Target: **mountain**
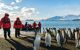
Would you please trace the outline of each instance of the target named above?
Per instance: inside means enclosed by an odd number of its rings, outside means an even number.
[[[46,19],[47,20],[52,20],[50,21],[57,20],[79,20],[80,16],[80,15],[68,15],[64,16],[56,16]]]
[[[54,16],[54,17],[46,19],[47,20],[52,20],[50,21],[56,20],[60,20],[64,18],[61,16]]]
[[[35,21],[31,19],[26,19],[28,20],[24,20],[27,21]]]
[[[73,21],[80,21],[80,19],[73,19]]]
[[[80,16],[76,15],[68,15],[64,17],[64,20],[70,20],[79,19]]]

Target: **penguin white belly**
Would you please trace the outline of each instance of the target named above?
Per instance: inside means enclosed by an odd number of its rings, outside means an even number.
[[[60,36],[61,35],[57,34],[56,39],[58,41],[60,41]]]
[[[54,36],[56,36],[56,34],[54,30],[52,31]]]
[[[68,33],[69,39],[71,36],[71,34],[69,30]]]
[[[34,50],[36,50],[38,47],[39,49],[41,38],[40,36],[36,36],[36,38],[34,42]]]
[[[62,36],[64,39],[64,32],[62,32]]]
[[[60,47],[60,36],[57,32],[56,41],[57,39],[57,43]]]
[[[49,34],[48,33],[45,37],[45,41],[46,45],[50,46],[51,44],[51,35]]]
[[[75,39],[78,39],[77,34],[76,32],[75,35]]]

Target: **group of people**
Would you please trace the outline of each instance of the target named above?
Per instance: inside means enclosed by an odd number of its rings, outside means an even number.
[[[10,34],[11,34],[10,30],[11,26],[11,21],[9,17],[9,14],[7,13],[5,13],[4,17],[1,19],[0,24],[0,28],[3,28],[4,32],[4,36],[6,40],[7,38],[7,34],[9,38],[11,38]],[[15,30],[15,36],[16,38],[20,36],[20,30],[22,27],[22,23],[19,18],[18,16],[15,22],[14,21],[14,26],[13,26]]]
[[[7,39],[7,34],[9,38],[11,38],[10,33],[11,35],[10,27],[11,29],[11,21],[9,17],[9,14],[7,13],[5,13],[3,18],[1,19],[0,24],[0,29],[3,28],[4,34],[4,38]],[[13,27],[15,30],[15,36],[16,38],[20,37],[20,31],[23,27],[23,25],[19,17],[17,17],[14,23]],[[35,30],[37,25],[34,21],[33,26],[34,30]],[[38,25],[39,27],[40,28],[41,28],[41,24],[40,21]],[[26,27],[25,26],[25,28],[26,28]]]
[[[35,37],[38,31],[39,32],[41,33],[41,22],[37,23],[34,21],[33,24],[28,24],[26,21],[25,26],[23,29],[27,31],[34,31],[35,33]]]
[[[34,21],[33,24],[28,24],[28,22],[25,23],[24,30],[29,31],[31,31],[35,29],[40,29],[41,32],[41,22],[37,23]]]
[[[40,32],[41,34],[41,23],[39,21],[38,26],[38,28],[36,22],[34,22],[33,25],[33,29],[35,33],[35,38],[37,34],[37,32]]]

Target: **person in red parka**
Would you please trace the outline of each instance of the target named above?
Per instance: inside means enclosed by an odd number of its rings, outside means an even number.
[[[20,36],[20,30],[23,26],[22,23],[18,17],[14,23],[15,32],[15,36],[16,38]]]
[[[10,33],[11,23],[9,17],[8,19],[9,14],[5,13],[4,17],[1,19],[2,25],[4,32],[4,36],[6,40],[7,38],[7,31],[8,33],[9,38],[11,38]]]
[[[41,22],[39,22],[38,25],[39,30],[41,33]]]
[[[37,25],[35,21],[33,24],[33,27],[35,30]]]
[[[36,37],[37,31],[36,29],[37,25],[35,21],[34,20],[33,27],[35,33],[35,37]]]

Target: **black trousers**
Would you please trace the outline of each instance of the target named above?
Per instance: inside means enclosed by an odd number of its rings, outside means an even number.
[[[41,28],[40,26],[39,31],[41,34]]]
[[[4,32],[4,37],[6,40],[7,36],[7,34],[9,38],[11,38],[10,33],[10,28],[3,28]]]
[[[15,30],[15,37],[19,37],[20,35],[20,30],[21,29],[17,28]]]
[[[37,29],[35,28],[34,27],[35,38],[37,34]]]

